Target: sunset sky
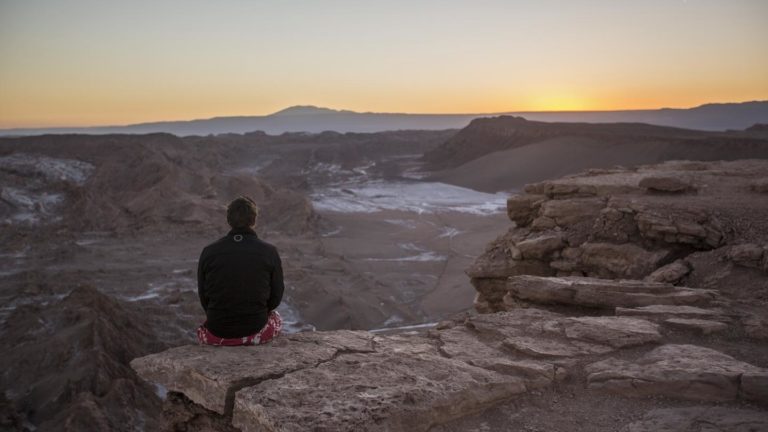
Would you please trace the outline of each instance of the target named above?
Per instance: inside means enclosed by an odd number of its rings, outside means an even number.
[[[307,104],[360,111],[428,113],[483,113],[532,110],[597,110],[695,106],[703,103],[768,100],[768,0],[465,0],[348,0],[0,0],[0,128],[121,124],[150,121],[267,114],[292,105]]]

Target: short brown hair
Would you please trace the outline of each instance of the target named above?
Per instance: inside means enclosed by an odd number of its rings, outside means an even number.
[[[233,229],[240,229],[249,228],[254,226],[259,213],[259,209],[255,203],[251,198],[244,196],[240,196],[230,203],[227,208],[227,221]]]

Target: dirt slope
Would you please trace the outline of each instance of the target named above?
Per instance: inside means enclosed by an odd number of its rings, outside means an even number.
[[[619,124],[553,123],[533,122],[511,116],[477,120],[439,147],[425,155],[424,159],[435,172],[431,179],[490,192],[518,189],[525,184],[575,173],[590,168],[607,168],[618,165],[629,166],[657,163],[669,160],[730,160],[750,158],[768,158],[768,140],[753,132],[712,133],[639,124]]]

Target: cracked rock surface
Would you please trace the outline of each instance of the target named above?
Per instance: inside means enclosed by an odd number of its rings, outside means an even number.
[[[745,396],[753,396],[759,398],[760,394],[746,395],[740,390],[743,378],[746,374],[748,382],[765,382],[768,378],[768,369],[759,368],[712,349],[693,345],[664,345],[653,350],[636,360],[630,361],[611,358],[594,363],[586,367],[588,387],[628,396],[653,396],[657,395],[684,399],[717,401],[730,400]]]
[[[621,432],[686,432],[709,431],[748,432],[768,431],[768,412],[746,409],[715,407],[692,407],[690,408],[666,409],[652,410],[640,420],[625,427]]]
[[[212,430],[271,431],[416,431],[453,432],[590,430],[594,432],[695,431],[751,432],[768,430],[768,235],[768,203],[749,186],[755,179],[767,177],[768,161],[694,162],[683,161],[633,169],[598,170],[528,186],[525,194],[509,198],[510,229],[495,240],[467,271],[476,290],[475,311],[443,322],[427,331],[385,335],[346,331],[301,333],[278,339],[267,346],[227,348],[181,347],[135,360],[131,365],[145,379],[167,387],[179,414],[168,416],[167,430],[195,430],[197,425],[216,425]]]

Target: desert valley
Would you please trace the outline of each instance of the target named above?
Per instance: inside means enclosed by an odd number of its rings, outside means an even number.
[[[591,431],[613,430],[640,421],[653,408],[688,408],[697,395],[663,383],[640,394],[663,399],[614,399],[601,393],[622,378],[594,386],[590,370],[614,367],[598,364],[617,350],[622,362],[645,361],[661,343],[675,357],[714,355],[711,367],[756,374],[750,391],[720,389],[728,378],[700,378],[723,412],[717,421],[733,422],[733,411],[765,429],[766,378],[768,201],[768,132],[765,125],[726,131],[703,131],[635,123],[552,123],[504,116],[474,119],[462,129],[267,134],[260,132],[181,136],[168,134],[44,135],[0,138],[2,325],[2,425],[10,430],[229,430],[233,424],[243,430],[317,430],[503,430],[513,412],[528,430],[567,431],[573,421],[589,422]],[[252,196],[261,207],[257,234],[279,248],[285,266],[286,296],[280,310],[287,324],[290,370],[250,369],[247,380],[229,385],[174,349],[142,366],[131,360],[195,343],[194,330],[205,318],[197,296],[196,267],[201,248],[227,232],[223,206],[238,194]],[[281,417],[248,414],[248,406],[268,406],[269,400],[238,399],[220,411],[184,376],[200,374],[231,392],[273,382],[273,392],[293,388],[290,379],[329,386],[303,362],[317,355],[298,346],[315,337],[314,347],[351,346],[319,363],[385,394],[374,406],[349,393],[339,376],[339,392],[323,396],[351,406],[310,421],[316,407],[286,390],[275,409]],[[429,376],[424,367],[455,377],[407,385],[387,375],[331,361],[348,350],[362,365],[383,355],[394,369]],[[597,292],[593,300],[579,300],[557,289],[569,277]],[[564,328],[567,339],[534,329],[541,325]],[[455,362],[419,364],[432,355]],[[622,279],[639,281],[624,289]],[[282,360],[261,358],[254,365]],[[598,279],[618,287],[601,288]],[[399,397],[414,398],[412,408]],[[418,412],[422,422],[407,418]]]

